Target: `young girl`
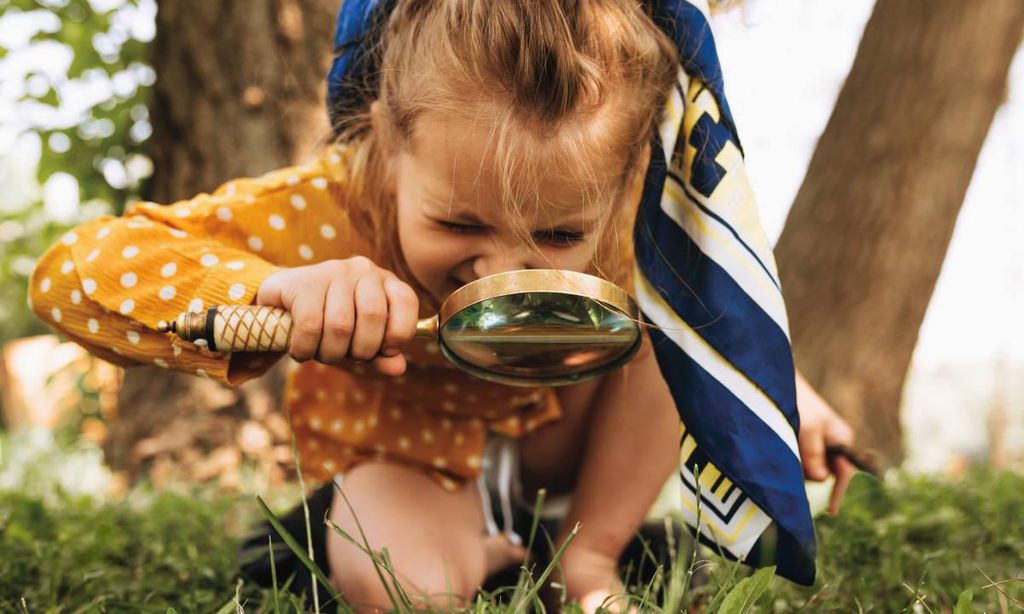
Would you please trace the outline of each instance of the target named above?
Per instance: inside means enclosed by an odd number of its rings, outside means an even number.
[[[598,380],[552,391],[509,388],[473,379],[447,364],[434,344],[413,340],[416,318],[432,314],[451,291],[482,276],[515,269],[554,268],[590,272],[627,285],[632,267],[631,230],[650,151],[650,136],[680,69],[675,47],[633,0],[569,2],[398,0],[387,22],[380,46],[379,86],[341,129],[340,141],[311,164],[225,184],[213,193],[167,207],[140,202],[119,219],[103,217],[71,231],[42,257],[32,280],[30,299],[40,317],[101,357],[122,365],[155,364],[236,385],[267,370],[275,356],[219,353],[156,332],[156,322],[218,304],[262,304],[287,308],[295,320],[288,353],[301,364],[291,375],[286,396],[305,471],[325,480],[337,475],[373,548],[387,548],[404,588],[424,604],[467,603],[488,574],[523,558],[513,533],[496,531],[480,476],[506,437],[517,440],[522,490],[572,494],[558,543],[578,521],[582,529],[561,561],[561,581],[589,612],[620,588],[616,560],[678,461],[679,419],[648,342],[630,365]],[[369,559],[331,531],[327,552],[332,581],[348,602],[366,611],[392,607]],[[844,426],[824,409],[816,413],[806,447],[821,449],[826,430]],[[351,534],[358,534],[354,518],[337,497],[329,517]]]

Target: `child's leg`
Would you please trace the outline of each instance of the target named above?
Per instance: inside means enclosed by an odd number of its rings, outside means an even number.
[[[449,594],[455,607],[465,607],[488,573],[488,550],[493,549],[486,535],[478,490],[471,483],[454,493],[447,492],[421,471],[395,463],[375,462],[359,465],[345,475],[343,489],[355,512],[373,551],[387,549],[399,581],[417,607],[449,608]],[[390,611],[394,609],[369,557],[329,528],[327,547],[333,583],[347,602],[361,611]],[[336,493],[330,514],[331,520],[359,541],[360,533],[351,512],[340,495]]]

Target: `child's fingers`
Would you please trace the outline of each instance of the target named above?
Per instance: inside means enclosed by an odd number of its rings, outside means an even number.
[[[332,280],[328,286],[324,308],[324,315],[323,332],[317,357],[319,361],[331,364],[340,364],[348,354],[355,327],[355,307],[353,295],[353,286],[350,280],[344,277],[339,277]]]
[[[858,469],[846,458],[840,455],[835,458],[832,465],[835,475],[835,481],[830,496],[828,512],[833,515],[837,514],[841,503],[852,478]]]
[[[419,309],[418,298],[414,290],[407,284],[392,276],[385,279],[383,283],[383,288],[386,296],[388,309],[387,323],[381,353],[387,356],[396,356],[404,345],[410,341],[415,335]]]
[[[387,376],[396,377],[404,374],[407,367],[407,362],[404,355],[400,354],[398,355],[389,357],[385,356],[378,356],[372,360],[371,365],[380,373]]]
[[[365,275],[356,282],[354,294],[355,308],[355,327],[349,353],[354,358],[362,360],[370,360],[377,355],[381,347],[387,323],[388,308],[387,299],[383,289],[382,278],[377,275]]]
[[[824,481],[829,475],[826,458],[824,432],[820,426],[802,425],[799,436],[799,448],[805,476],[809,479],[817,481]]]
[[[255,301],[255,305],[264,305],[276,307],[285,307],[282,301],[283,275],[286,270],[282,270],[274,273],[265,278],[258,289]]]
[[[288,348],[289,355],[297,361],[301,362],[314,357],[317,353],[323,329],[324,302],[326,291],[326,286],[321,286],[307,289],[296,297],[292,303],[288,304],[287,292],[284,293],[284,307],[290,312],[293,320]]]

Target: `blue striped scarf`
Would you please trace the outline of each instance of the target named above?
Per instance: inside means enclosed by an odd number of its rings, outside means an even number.
[[[679,81],[668,102],[657,131],[634,231],[636,248],[635,295],[649,327],[659,367],[671,391],[680,417],[680,474],[684,488],[680,503],[684,518],[701,540],[734,558],[754,564],[776,563],[779,574],[802,584],[814,583],[815,541],[796,440],[799,427],[787,317],[771,247],[761,226],[744,166],[742,150],[724,92],[724,82],[706,10],[687,0],[655,0],[653,20],[676,43],[682,63]],[[344,0],[335,32],[336,57],[328,78],[328,104],[334,123],[365,105],[365,88],[376,87],[374,55],[368,54],[396,0]],[[774,521],[777,531],[767,531]]]

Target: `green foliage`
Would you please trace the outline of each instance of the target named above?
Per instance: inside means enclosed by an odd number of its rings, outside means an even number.
[[[172,606],[183,611],[216,611],[233,592],[237,541],[229,536],[225,520],[229,507],[226,501],[204,502],[188,496],[163,493],[137,506],[130,502],[100,505],[87,498],[61,497],[58,506],[44,505],[40,500],[19,493],[0,493],[0,611],[23,601],[30,611],[137,611],[164,612]]]
[[[979,472],[954,485],[933,478],[903,477],[884,485],[863,475],[857,478],[841,515],[819,519],[820,547],[818,584],[808,590],[773,577],[771,568],[750,573],[734,563],[718,560],[697,562],[696,569],[714,568],[706,578],[670,609],[657,588],[626,597],[643,611],[776,612],[948,612],[1001,611],[1000,601],[1011,605],[1024,598],[1024,530],[1018,515],[1024,507],[1024,476],[1008,473]],[[274,517],[254,501],[189,494],[134,492],[126,501],[106,503],[65,494],[47,498],[0,490],[0,611],[22,611],[22,598],[29,611],[187,611],[234,612],[238,603],[248,612],[304,612],[301,599],[287,591],[287,578],[277,590],[260,590],[237,580],[237,536],[262,515]],[[475,612],[509,612],[514,605],[531,609],[536,599],[509,600],[508,595],[536,596],[529,573],[521,578],[521,586],[481,595],[471,608]],[[669,572],[689,578],[695,566],[683,564]],[[390,571],[390,559],[381,551],[379,563]],[[667,586],[667,578],[655,579],[651,585]],[[337,604],[324,604],[326,612]]]
[[[1024,476],[1009,472],[976,471],[955,484],[928,477],[901,476],[884,484],[862,473],[855,478],[839,516],[818,518],[819,548],[819,580],[811,591],[776,581],[774,591],[776,613],[803,609],[824,612],[899,612],[919,602],[932,611],[1000,611],[1000,591],[1005,591],[1007,600],[1024,600],[1024,524],[1020,520],[1024,504]]]
[[[0,207],[0,341],[41,331],[43,327],[27,311],[25,303],[27,277],[41,252],[71,226],[103,213],[118,213],[140,190],[141,181],[150,174],[151,165],[143,150],[150,132],[146,99],[155,75],[145,60],[146,46],[152,30],[152,0],[129,0],[98,2],[83,0],[0,0],[0,20],[17,20],[35,33],[10,48],[0,47],[0,60],[23,79],[18,87],[4,88],[16,98],[7,100],[14,112],[11,117],[0,117],[0,140],[12,143],[6,154],[0,144],[0,185],[10,184],[11,161],[38,153],[37,180],[42,186],[57,173],[65,173],[77,181],[77,201],[84,205],[59,212],[45,206],[41,194],[27,194],[24,201]]]

